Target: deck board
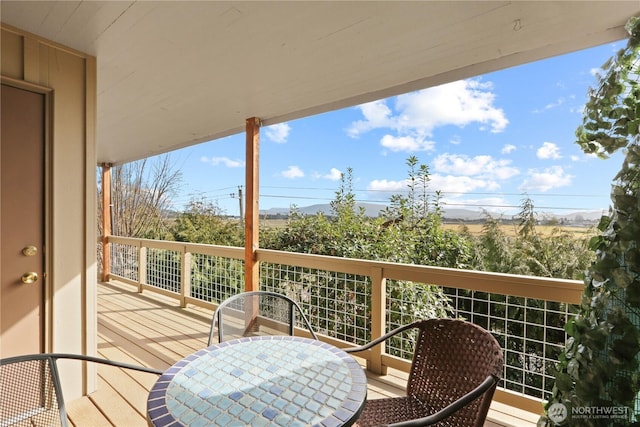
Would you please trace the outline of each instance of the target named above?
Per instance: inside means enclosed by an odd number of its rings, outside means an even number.
[[[178,307],[177,301],[163,296],[149,293],[139,294],[132,286],[115,282],[98,285],[98,356],[164,370],[183,357],[205,347],[208,339],[212,311],[200,307],[190,306],[186,308]],[[83,398],[67,403],[69,420],[74,427],[94,426],[137,427],[146,425],[146,396],[158,376],[139,372],[98,365],[98,390]],[[389,369],[389,374],[382,377],[368,372],[368,399],[403,396],[407,373]],[[535,426],[534,418],[525,414],[517,419],[508,413],[510,409],[496,405],[484,427],[505,425],[522,426]]]

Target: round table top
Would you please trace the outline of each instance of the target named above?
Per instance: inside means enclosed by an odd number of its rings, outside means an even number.
[[[161,376],[151,390],[148,401],[148,420],[153,426],[184,425],[266,425],[297,426],[308,425],[329,426],[350,425],[356,420],[364,405],[367,390],[366,377],[362,368],[350,355],[331,345],[320,341],[290,336],[261,336],[243,338],[214,345],[195,353],[176,363]]]

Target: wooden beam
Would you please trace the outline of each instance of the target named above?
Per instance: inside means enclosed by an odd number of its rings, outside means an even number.
[[[108,242],[108,238],[111,234],[112,231],[111,226],[111,164],[102,164],[102,234],[101,238],[102,250],[102,281],[108,281],[108,277],[110,273],[110,243]]]
[[[256,251],[259,246],[259,136],[260,120],[254,117],[246,120],[246,161],[245,184],[246,188],[245,233],[245,291],[259,290],[259,263],[257,260]]]

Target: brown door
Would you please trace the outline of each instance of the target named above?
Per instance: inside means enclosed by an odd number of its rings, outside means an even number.
[[[17,88],[3,84],[1,88],[0,165],[0,348],[0,357],[42,352],[44,348],[44,235],[45,95]]]

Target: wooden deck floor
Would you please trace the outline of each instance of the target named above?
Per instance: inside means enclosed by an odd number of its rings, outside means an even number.
[[[206,346],[212,311],[196,307],[178,308],[175,300],[147,293],[140,295],[130,286],[113,282],[108,284],[100,284],[98,288],[98,356],[133,363],[160,369],[166,369],[181,358]],[[86,397],[67,403],[68,416],[72,426],[122,426],[127,427],[146,426],[146,397],[157,376],[149,374],[127,371],[105,366],[98,366],[98,390]],[[368,373],[368,399],[402,395],[406,374],[395,371],[383,377]],[[534,426],[536,420],[528,413],[519,414],[512,408],[504,408],[496,403],[485,426],[490,427],[502,425],[525,426]]]

